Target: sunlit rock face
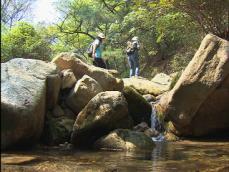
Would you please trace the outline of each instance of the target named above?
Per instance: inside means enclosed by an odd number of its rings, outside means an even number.
[[[228,104],[229,100],[229,42],[211,34],[208,34],[203,40],[198,50],[172,90],[162,97],[159,104],[166,114],[168,119],[172,121],[177,135],[190,136],[199,136],[215,134],[220,134],[229,130],[229,108]]]
[[[43,129],[44,119],[46,108],[49,108],[55,105],[58,96],[60,85],[51,85],[59,81],[58,71],[56,65],[51,63],[47,63],[43,61],[38,60],[26,59],[14,59],[1,64],[1,148],[3,149],[18,145],[25,145],[31,144],[37,141],[40,137],[41,133]],[[51,98],[50,102],[46,101],[47,97]],[[51,87],[53,91],[49,91]]]
[[[86,75],[85,75],[79,80],[78,80],[76,84],[67,97],[66,102],[66,103],[72,111],[76,114],[78,114],[87,104],[91,99],[99,93],[103,91],[102,88],[99,83],[92,78]]]
[[[61,73],[61,89],[70,88],[72,88],[76,82],[76,79],[74,74],[71,69],[64,69],[66,70],[62,70]]]
[[[73,132],[71,142],[76,146],[82,147],[87,146],[92,146],[92,143],[100,137],[106,134],[115,129],[120,128],[133,128],[133,122],[132,118],[128,115],[128,108],[126,100],[122,93],[117,91],[105,91],[107,92],[102,92],[98,94],[93,98],[89,102],[83,110],[78,114],[77,118],[73,127]]]
[[[73,72],[77,80],[78,79],[82,78],[85,75],[87,75],[96,80],[101,86],[103,90],[108,91],[121,91],[123,88],[123,82],[121,79],[114,77],[117,75],[112,75],[112,73],[115,73],[108,70],[104,69],[90,65],[85,63],[81,60],[74,55],[76,54],[70,53],[61,53],[52,60],[52,62],[56,64],[60,69],[61,70],[67,69],[71,69]]]

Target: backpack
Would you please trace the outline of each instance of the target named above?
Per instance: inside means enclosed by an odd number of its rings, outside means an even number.
[[[90,58],[91,56],[92,58],[93,47],[93,43],[94,42],[90,43],[86,51],[86,52]]]

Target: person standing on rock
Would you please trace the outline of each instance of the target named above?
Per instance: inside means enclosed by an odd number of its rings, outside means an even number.
[[[140,44],[139,43],[138,38],[139,37],[135,36],[131,39],[133,40],[127,42],[127,46],[126,51],[127,55],[130,68],[130,72],[129,75],[130,77],[135,76],[139,76],[139,56],[138,52],[140,48]]]
[[[101,46],[105,40],[105,35],[103,33],[99,33],[97,37],[92,44],[92,51],[93,65],[106,69],[106,64],[103,59],[102,56],[102,50]]]

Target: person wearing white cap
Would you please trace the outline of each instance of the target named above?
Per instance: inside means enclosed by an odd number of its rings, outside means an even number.
[[[92,46],[92,52],[93,64],[98,67],[105,68],[106,68],[106,65],[102,57],[102,50],[101,46],[105,39],[105,35],[103,33],[99,33],[97,37],[92,44],[93,48]]]
[[[127,48],[126,50],[128,58],[128,60],[130,68],[130,73],[129,75],[130,77],[135,76],[139,76],[139,56],[138,52],[140,48],[139,41],[138,42],[138,38],[139,37],[135,36],[131,39],[131,43],[129,40],[128,43]]]

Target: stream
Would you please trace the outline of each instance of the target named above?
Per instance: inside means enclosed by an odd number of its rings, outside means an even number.
[[[42,147],[30,150],[24,151],[3,152],[1,155],[1,171],[14,171],[12,172],[21,171],[55,171],[66,172],[85,171],[89,172],[92,171],[98,172],[109,171],[113,172],[120,171],[125,171],[130,172],[137,171],[141,172],[148,171],[164,172],[179,171],[183,172],[188,171],[229,171],[229,141],[205,141],[178,141],[176,142],[156,142],[156,148],[151,152],[137,152],[139,153],[127,152],[89,151],[70,150],[68,151],[62,151],[59,149]],[[15,163],[14,158],[19,158],[28,157],[33,157],[34,161]],[[10,157],[12,161],[9,161]]]
[[[155,142],[155,147],[152,152],[127,152],[105,151],[100,151],[90,150],[85,151],[72,149],[61,149],[61,147],[55,147],[37,146],[28,150],[14,151],[5,151],[1,153],[1,171],[6,172],[34,172],[38,171],[51,172],[76,172],[80,171],[87,172],[146,172],[152,171],[159,172],[180,172],[193,171],[197,172],[202,171],[211,172],[229,172],[229,139],[218,140],[212,139],[204,141],[192,140],[187,140],[172,142],[166,142],[162,133],[160,130],[163,130],[156,116],[156,112],[153,105],[152,107],[151,122],[151,128],[152,128],[160,132],[159,136],[151,139]]]

